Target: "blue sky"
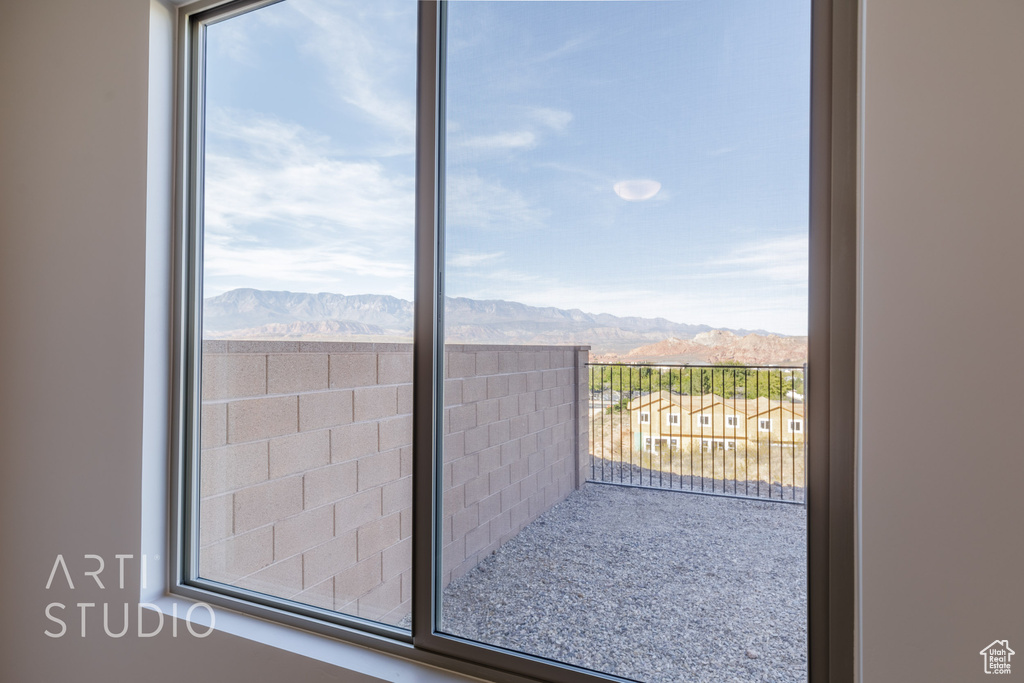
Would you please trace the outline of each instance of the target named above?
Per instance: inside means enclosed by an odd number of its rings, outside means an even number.
[[[788,334],[806,334],[809,32],[809,0],[673,2],[452,2],[449,11],[446,194],[446,288],[448,294],[732,327],[760,328]],[[211,27],[208,34],[205,283],[207,296],[238,287],[412,296],[415,1],[321,2],[290,0]]]

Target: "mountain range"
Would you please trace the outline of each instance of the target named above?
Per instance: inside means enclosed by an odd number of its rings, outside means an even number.
[[[205,299],[203,315],[203,337],[210,339],[274,339],[411,341],[413,325],[413,303],[393,296],[369,294],[303,293],[242,288]],[[690,340],[702,334],[720,332],[708,325],[676,323],[663,318],[624,317],[586,313],[580,310],[530,306],[516,302],[449,297],[445,301],[445,340],[450,343],[561,344],[589,344],[594,354],[627,354],[638,347],[671,340]],[[751,334],[751,330],[721,330],[741,338]],[[762,330],[757,330],[756,336],[768,335]]]

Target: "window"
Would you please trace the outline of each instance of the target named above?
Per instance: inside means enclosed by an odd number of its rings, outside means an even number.
[[[739,425],[739,419],[736,415],[726,416],[726,426],[734,428]]]
[[[608,28],[625,52],[666,58],[652,73],[706,78],[717,70],[678,51],[707,48],[716,41],[683,41],[671,31],[687,29],[708,37],[744,21],[755,68],[767,58],[762,46],[789,44],[758,23],[779,21],[776,9],[745,18],[716,9],[718,3],[384,3],[285,2],[206,2],[186,16],[183,188],[181,351],[180,538],[177,592],[393,651],[459,670],[477,665],[549,681],[595,681],[582,660],[464,629],[473,602],[458,602],[459,581],[511,540],[538,514],[528,487],[554,484],[537,501],[560,495],[586,478],[577,461],[562,461],[529,482],[531,470],[585,442],[574,429],[589,416],[626,424],[636,396],[684,395],[682,385],[646,386],[608,386],[622,401],[593,407],[578,399],[587,350],[582,346],[522,350],[550,338],[551,318],[522,327],[471,317],[510,299],[502,294],[526,281],[544,293],[572,296],[580,290],[558,280],[560,267],[615,289],[619,283],[578,265],[608,257],[607,244],[573,230],[557,231],[579,208],[550,202],[607,181],[608,193],[593,206],[595,231],[605,215],[612,227],[668,214],[674,192],[712,192],[715,179],[695,173],[674,186],[600,167],[600,153],[670,145],[653,132],[696,131],[712,120],[700,113],[671,111],[672,126],[615,124],[614,116],[658,113],[659,82],[612,59],[598,64],[577,54],[580,36],[600,36]],[[594,70],[594,79],[568,78],[574,88],[550,88],[540,97],[485,107],[529,84],[505,78],[528,66],[539,74],[576,66]],[[720,374],[690,374],[685,396],[724,396]],[[672,475],[678,453],[648,453],[643,461],[617,467]],[[624,137],[603,136],[608,145],[577,144],[573,125],[594,131],[610,124]],[[805,1],[793,0],[794,34],[806,38],[809,16]],[[738,480],[736,458],[714,453],[697,467],[731,469]],[[573,146],[595,156],[570,168],[560,156]],[[701,450],[735,450],[736,440],[701,439]],[[700,152],[712,161],[735,153],[725,144]],[[586,310],[536,299],[534,309]],[[714,136],[704,129],[692,141],[709,144]],[[637,92],[612,94],[613,80]],[[746,159],[737,168],[761,168],[762,160]],[[800,103],[800,83],[783,100]],[[645,672],[604,671],[644,680]],[[700,415],[700,427],[712,427],[712,415]],[[620,430],[631,448],[640,441]],[[517,271],[533,260],[537,271]],[[811,320],[831,320],[817,309]]]
[[[772,427],[772,420],[764,418],[760,418],[758,421],[758,428],[760,432],[770,432]]]
[[[798,419],[788,420],[788,429],[792,432],[796,433],[798,432],[802,432],[802,420]]]

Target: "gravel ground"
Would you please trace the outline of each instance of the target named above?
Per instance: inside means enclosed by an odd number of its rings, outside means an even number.
[[[806,681],[806,577],[805,512],[804,507],[589,483],[540,517],[509,542],[444,591],[442,630],[460,636],[642,681]]]

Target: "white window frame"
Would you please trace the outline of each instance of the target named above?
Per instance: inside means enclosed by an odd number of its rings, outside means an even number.
[[[727,415],[725,421],[727,428],[736,428],[739,426],[740,422],[739,416],[735,415]]]
[[[711,416],[707,415],[699,415],[699,425],[703,427],[704,426],[711,426]]]
[[[803,419],[789,419],[788,422],[788,428],[790,432],[795,433],[803,433],[802,427],[803,425]]]
[[[202,130],[196,126],[196,112],[201,110],[202,21],[219,21],[275,1],[200,0],[178,9],[179,40],[176,211],[179,238],[174,250],[179,288],[175,301],[173,469],[168,547],[171,557],[168,588],[173,595],[217,605],[266,621],[326,635],[451,671],[487,679],[521,683],[531,680],[590,683],[610,677],[489,647],[461,642],[432,631],[433,579],[422,563],[434,563],[433,459],[440,451],[440,388],[434,380],[443,370],[443,349],[433,335],[414,350],[416,372],[414,429],[417,452],[428,454],[414,458],[414,483],[418,501],[414,516],[414,577],[413,636],[392,628],[315,609],[304,610],[250,591],[198,584],[189,580],[190,543],[195,541],[197,522],[193,497],[197,483],[192,473],[196,375],[195,219],[198,213],[194,200],[201,164],[194,153]],[[836,463],[831,469],[809,467],[808,480],[819,506],[808,511],[808,520],[825,542],[833,532],[846,539],[855,519],[843,496],[829,497],[829,488],[851,491],[854,483],[844,474],[853,458],[853,388],[854,348],[842,340],[855,338],[855,303],[846,294],[855,290],[855,250],[828,249],[829,239],[846,243],[855,232],[856,154],[857,0],[812,0],[811,259],[811,336],[830,334],[838,343],[810,347],[818,369],[806,393],[825,396],[832,380],[830,408],[814,420],[812,439],[823,439],[814,458]],[[832,683],[853,682],[853,551],[826,543],[808,544],[809,578],[810,682],[819,683],[817,671],[831,672]],[[443,134],[442,86],[417,90],[417,188],[417,339],[436,322],[444,282],[436,270],[438,241],[437,159]],[[443,3],[420,0],[418,82],[443,84]],[[815,288],[813,282],[830,282],[832,287]],[[833,100],[849,106],[831,107]],[[828,472],[823,480],[814,472]]]
[[[651,416],[650,412],[645,412],[641,411],[639,414],[639,424],[650,424],[651,420]]]
[[[772,420],[769,418],[758,418],[758,432],[771,432],[772,426]]]
[[[667,423],[670,425],[680,425],[681,417],[679,413],[668,413],[668,418]]]

